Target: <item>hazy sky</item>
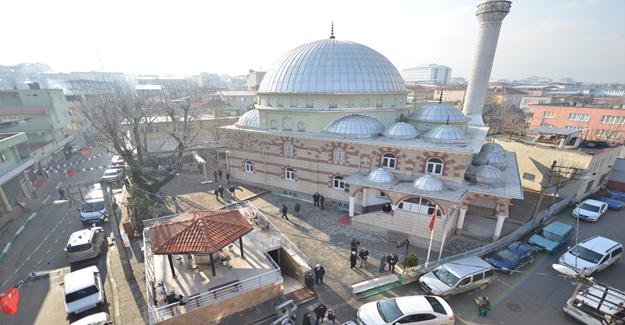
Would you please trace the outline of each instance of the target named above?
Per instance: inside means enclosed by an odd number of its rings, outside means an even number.
[[[474,15],[476,1],[444,0],[369,1],[323,0],[307,1],[285,0],[226,1],[92,0],[67,1],[31,0],[27,1],[3,1],[0,28],[2,32],[2,48],[0,52],[0,65],[10,65],[22,62],[44,62],[57,71],[100,70],[98,51],[104,70],[137,73],[197,74],[201,71],[238,75],[247,73],[248,69],[266,69],[285,52],[304,43],[328,37],[331,21],[335,22],[335,37],[364,44],[382,53],[400,69],[427,63],[439,63],[452,67],[454,76],[468,77],[478,25]],[[625,81],[625,0],[518,0],[513,2],[511,12],[504,21],[493,71],[492,78],[521,78],[533,75],[601,82]]]

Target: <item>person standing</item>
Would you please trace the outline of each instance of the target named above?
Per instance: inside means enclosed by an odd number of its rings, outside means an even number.
[[[300,212],[301,208],[301,204],[300,206],[299,202],[295,202],[297,203],[294,206],[294,210],[295,214],[297,217],[301,217]]]
[[[350,260],[350,269],[352,269],[356,267],[358,256],[357,258],[356,251],[351,251]]]
[[[237,188],[233,185],[229,187],[229,191],[234,199],[235,197],[236,199],[236,192],[235,194],[236,189]]]
[[[220,201],[219,200],[219,191],[220,190],[216,189],[215,188],[214,193],[216,200]]]
[[[318,192],[316,192],[313,196],[314,206],[319,206],[319,198],[320,196]]]
[[[229,172],[226,172],[225,176],[228,184],[230,184],[230,180],[231,176]]]
[[[219,178],[220,181],[224,176],[224,172],[221,171],[221,169],[217,171],[217,175]]]
[[[325,198],[323,195],[320,195],[319,198],[319,204],[321,209],[324,210],[324,206]]]
[[[323,278],[325,274],[325,268],[320,264],[316,264],[314,270],[313,269],[315,276],[315,282],[317,285],[322,284],[323,284]]]
[[[355,251],[354,252],[358,250],[358,246],[360,245],[360,242],[354,238],[353,238],[350,244],[351,250],[351,251]]]
[[[393,273],[394,273],[395,266],[399,260],[398,256],[394,253],[389,256],[390,257],[389,262],[389,268],[392,274]]]
[[[331,320],[333,325],[334,325],[336,320],[336,316],[333,310],[332,309],[328,309],[327,313],[327,317],[330,322]]]
[[[362,248],[360,252],[359,251],[360,262],[360,266],[358,267],[362,268],[364,266],[365,269],[368,269],[368,260],[369,252],[366,248]]]
[[[286,205],[284,203],[282,206],[281,213],[282,211],[282,216],[280,216],[284,219],[289,220],[288,216],[287,215],[288,209]]]
[[[379,273],[383,273],[385,270],[386,265],[386,261],[388,257],[388,254],[386,253],[385,252],[380,260],[380,262],[378,270]]]
[[[219,194],[219,195],[223,200],[224,196],[224,190],[223,186],[220,185],[217,190],[218,190]]]
[[[302,323],[302,325],[312,325],[310,318],[311,317],[310,313],[304,313]]]
[[[314,281],[310,271],[306,271],[305,276],[305,284],[308,290],[313,291],[314,291],[313,287],[314,285]]]
[[[216,182],[218,181],[218,174],[216,170],[214,172],[213,170],[214,182]]]
[[[65,192],[61,187],[60,189],[59,187],[58,192],[60,196],[60,200],[65,200]]]
[[[319,303],[315,309],[314,308],[314,312],[316,316],[316,324],[319,324],[325,317],[325,313],[326,315],[327,308],[323,303]]]

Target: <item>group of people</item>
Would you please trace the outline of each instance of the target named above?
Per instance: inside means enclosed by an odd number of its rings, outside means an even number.
[[[313,200],[314,206],[318,206],[323,210],[325,209],[324,205],[325,199],[325,197],[317,192],[313,195]]]
[[[331,322],[331,324],[335,324],[336,320],[336,316],[333,310],[328,308],[324,303],[320,303],[314,308],[313,312],[315,316],[315,325],[319,325],[324,324],[324,318]],[[311,316],[313,316],[309,313],[304,313],[302,323],[304,325],[312,325]]]
[[[365,248],[361,246],[359,250],[360,243],[357,239],[353,238],[350,244],[351,251],[350,254],[350,268],[352,269],[356,268],[358,264],[358,260],[360,260],[359,268],[363,268],[368,269],[369,264],[368,259],[370,252]],[[383,273],[388,265],[388,271],[394,272],[395,266],[399,261],[399,257],[395,254],[384,253],[380,260],[380,264],[378,270],[379,273]]]
[[[378,272],[381,273],[385,272],[386,265],[388,265],[388,270],[392,273],[394,273],[395,267],[399,260],[399,256],[394,253],[390,254],[388,253],[384,253],[384,254],[380,260],[380,263],[379,267]]]
[[[224,199],[225,188],[223,186],[219,185],[214,191],[215,198],[218,200],[220,199],[218,198]],[[236,192],[235,194],[236,188],[234,185],[231,185],[228,189],[228,190],[234,198],[235,196],[236,198]]]
[[[323,278],[325,274],[325,268],[320,264],[316,264],[312,272],[310,271],[306,271],[305,276],[305,283],[308,290],[314,291],[314,284],[318,285],[323,284]],[[314,280],[313,277],[313,272],[314,274]]]
[[[223,179],[224,173],[221,171],[223,170],[215,170],[214,172],[213,170],[214,182],[218,182],[218,181]],[[225,175],[226,180],[229,184],[230,180],[230,173],[226,172]]]

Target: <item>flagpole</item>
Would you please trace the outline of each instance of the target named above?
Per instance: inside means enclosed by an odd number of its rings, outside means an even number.
[[[433,226],[430,230],[430,238],[429,242],[427,255],[426,260],[425,267],[427,267],[429,263],[430,253],[431,255],[431,250],[433,239]],[[439,206],[435,206],[435,209],[433,213],[434,219],[437,213],[438,207]]]

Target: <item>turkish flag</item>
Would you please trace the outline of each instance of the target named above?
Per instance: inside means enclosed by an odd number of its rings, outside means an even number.
[[[435,220],[437,213],[438,207],[435,207],[435,208],[430,218],[429,224],[428,227],[430,231],[433,231]]]
[[[88,156],[90,153],[89,149],[83,149],[79,151],[81,152],[80,153],[85,156]]]
[[[18,311],[19,289],[16,287],[9,288],[5,293],[0,295],[0,308],[3,314],[14,314]]]

